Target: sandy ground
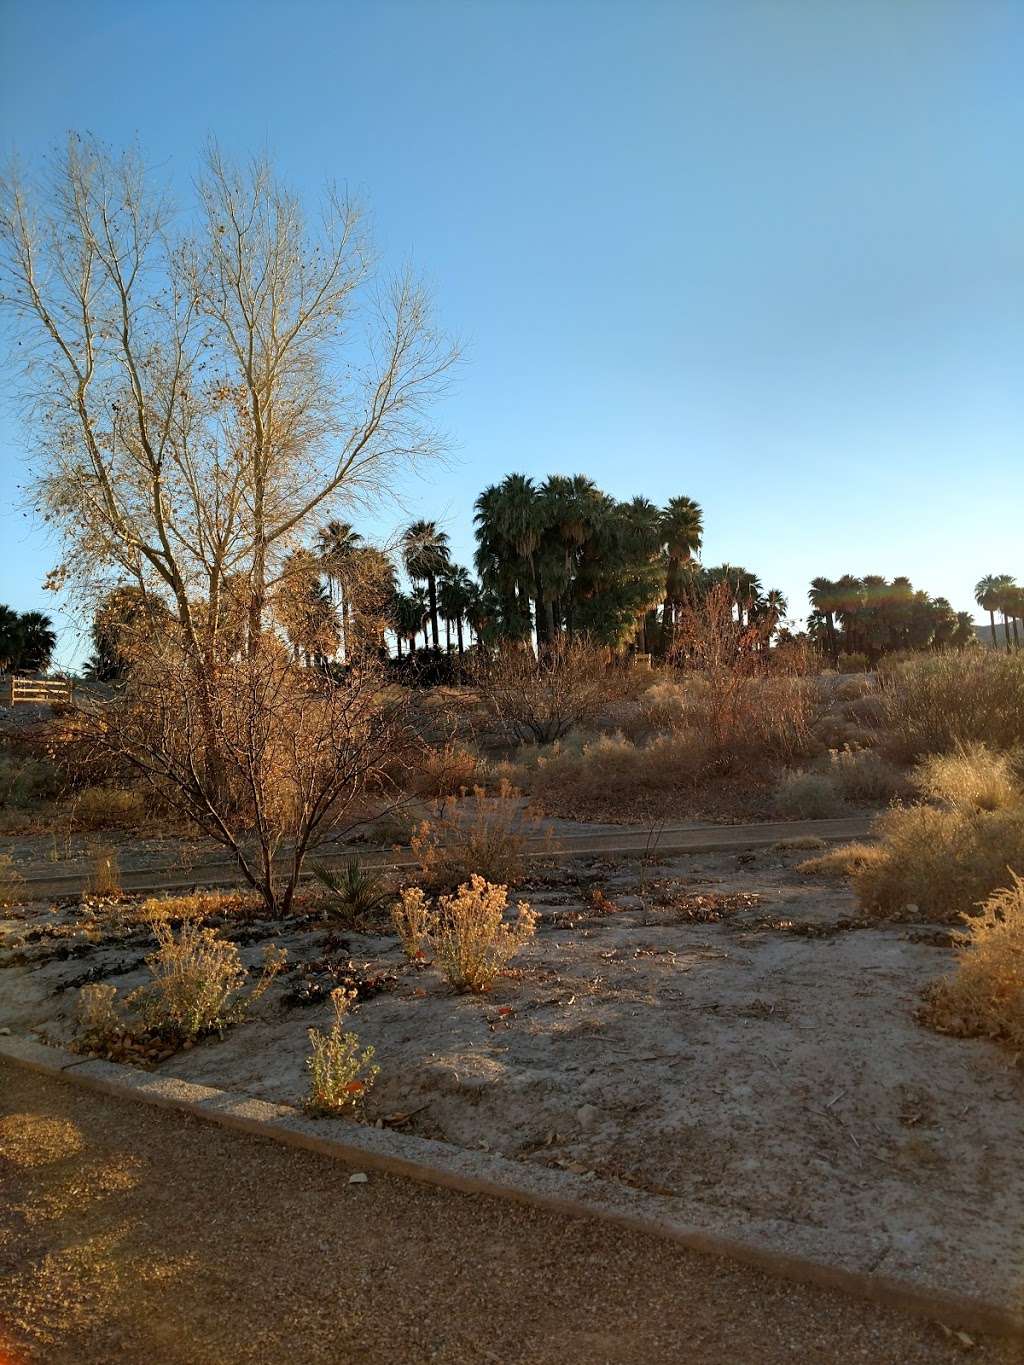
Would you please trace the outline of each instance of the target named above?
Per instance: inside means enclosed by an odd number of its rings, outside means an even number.
[[[858,1270],[873,1270],[1020,1308],[1024,1302],[1024,1072],[995,1044],[942,1037],[919,1026],[913,1015],[922,986],[951,965],[947,933],[931,926],[858,924],[850,892],[797,874],[798,853],[677,858],[638,879],[638,865],[598,864],[558,873],[524,891],[544,918],[538,936],[490,995],[454,997],[430,966],[406,964],[391,938],[348,935],[325,945],[323,927],[249,923],[242,934],[246,959],[254,963],[265,940],[285,944],[295,967],[245,1025],[161,1064],[170,1074],[279,1101],[302,1103],[309,1025],[327,1026],[327,1001],[287,1005],[285,992],[315,993],[351,962],[358,977],[391,974],[396,979],[353,1011],[351,1025],[375,1050],[383,1073],[367,1104],[367,1120],[398,1123],[403,1130],[635,1187],[663,1199],[667,1218]],[[75,991],[89,972],[128,988],[144,980],[145,930],[129,941],[104,942],[104,924],[73,911],[59,917],[38,912],[5,923],[8,968],[0,974],[0,1025],[66,1041]],[[612,907],[594,910],[584,896],[599,886]]]
[[[329,1160],[72,1088],[0,1064],[0,1267],[5,1287],[0,1313],[0,1358],[14,1362],[187,1362],[192,1365],[244,1362],[401,1362],[599,1365],[603,1362],[775,1365],[779,1362],[868,1362],[872,1365],[945,1365],[968,1358],[985,1365],[1011,1365],[1016,1347],[982,1340],[812,1288],[796,1286],[640,1236],[505,1203],[373,1175],[365,1184],[349,1185],[349,1170]]]

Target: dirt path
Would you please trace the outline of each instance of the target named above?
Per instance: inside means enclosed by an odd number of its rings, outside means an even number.
[[[1005,1343],[962,1343],[934,1325],[808,1287],[791,1285],[651,1239],[512,1205],[375,1175],[366,1184],[350,1184],[346,1166],[174,1115],[90,1094],[0,1063],[0,1362],[82,1362],[289,1362],[410,1362],[593,1365],[610,1362],[764,1365],[796,1361],[939,1365],[968,1358],[987,1365],[1011,1365],[1019,1348]]]
[[[606,826],[596,826],[594,832],[577,825],[571,833],[556,828],[554,838],[541,836],[526,839],[526,857],[646,856],[657,857],[673,854],[733,851],[770,846],[781,841],[812,838],[841,841],[861,839],[869,834],[871,819],[864,814],[835,819],[770,822],[724,826],[623,827],[611,830]],[[185,862],[139,867],[123,866],[120,879],[125,890],[144,892],[239,884],[241,880],[236,865],[227,861],[203,860],[190,868]],[[88,877],[85,871],[56,874],[37,870],[38,865],[20,864],[19,892],[28,900],[76,896],[86,889]],[[347,848],[341,851],[322,853],[317,860],[328,865],[341,865],[354,858],[371,866],[414,867],[417,860],[409,853],[382,848]]]

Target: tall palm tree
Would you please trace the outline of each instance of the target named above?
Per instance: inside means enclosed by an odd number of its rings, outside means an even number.
[[[1010,652],[1011,647],[1010,636],[1010,619],[1013,614],[1012,607],[1017,586],[1013,576],[1006,574],[996,576],[995,587],[997,605],[1002,617],[1006,651]]]
[[[439,649],[439,639],[437,597],[437,579],[447,568],[450,562],[449,539],[447,533],[439,529],[435,521],[421,520],[411,524],[402,535],[403,557],[407,573],[414,583],[425,583],[428,597],[432,642],[435,649]]]
[[[695,554],[700,550],[703,533],[703,513],[698,503],[686,496],[678,496],[669,500],[661,514],[661,538],[666,557],[666,579],[662,627],[662,648],[667,653],[674,633],[676,604],[681,600],[681,589],[688,579],[687,567]]]
[[[20,654],[21,638],[19,631],[19,613],[7,606],[0,604],[0,670],[14,670]]]
[[[986,575],[974,586],[975,601],[981,609],[988,612],[990,619],[991,640],[993,647],[997,647],[995,611],[999,609],[1002,583],[1005,576]]]
[[[344,657],[348,658],[351,621],[351,604],[348,600],[348,581],[353,563],[362,544],[362,536],[346,521],[330,520],[317,534],[317,546],[323,569],[332,596],[337,593],[339,603]]]
[[[818,577],[812,580],[808,594],[808,599],[813,610],[821,619],[833,669],[838,666],[838,640],[835,621],[835,617],[839,601],[839,595],[836,582],[823,577]]]
[[[458,653],[461,657],[464,652],[463,625],[472,602],[474,585],[467,570],[460,566],[451,566],[439,582],[438,595],[439,608],[446,622],[446,649],[451,652],[451,624],[456,624]]]

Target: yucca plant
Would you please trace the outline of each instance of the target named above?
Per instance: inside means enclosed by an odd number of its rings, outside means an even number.
[[[369,926],[377,919],[390,898],[388,879],[382,871],[364,866],[357,860],[351,859],[340,872],[321,864],[314,864],[312,871],[326,893],[325,900],[328,913],[344,922],[346,926],[357,929]]]

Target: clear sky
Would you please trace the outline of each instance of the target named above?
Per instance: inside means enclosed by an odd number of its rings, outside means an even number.
[[[472,498],[508,471],[586,473],[616,496],[689,494],[705,507],[705,562],[739,562],[786,592],[801,615],[811,576],[899,572],[963,610],[983,572],[1024,573],[1024,10],[1018,0],[803,0],[675,0],[362,3],[245,0],[0,0],[0,143],[32,161],[75,126],[120,144],[135,137],[187,196],[198,151],[211,133],[236,154],[268,147],[288,179],[311,194],[330,176],[369,202],[387,262],[413,261],[432,284],[441,321],[464,340],[468,359],[440,417],[454,444],[452,461],[404,490],[408,510],[443,522],[461,561],[472,559]],[[14,418],[12,382],[0,373],[0,602],[55,610],[40,583],[54,553],[16,507],[23,441]],[[74,626],[61,616],[63,658],[74,651]],[[400,519],[394,507],[381,510],[380,530]]]

